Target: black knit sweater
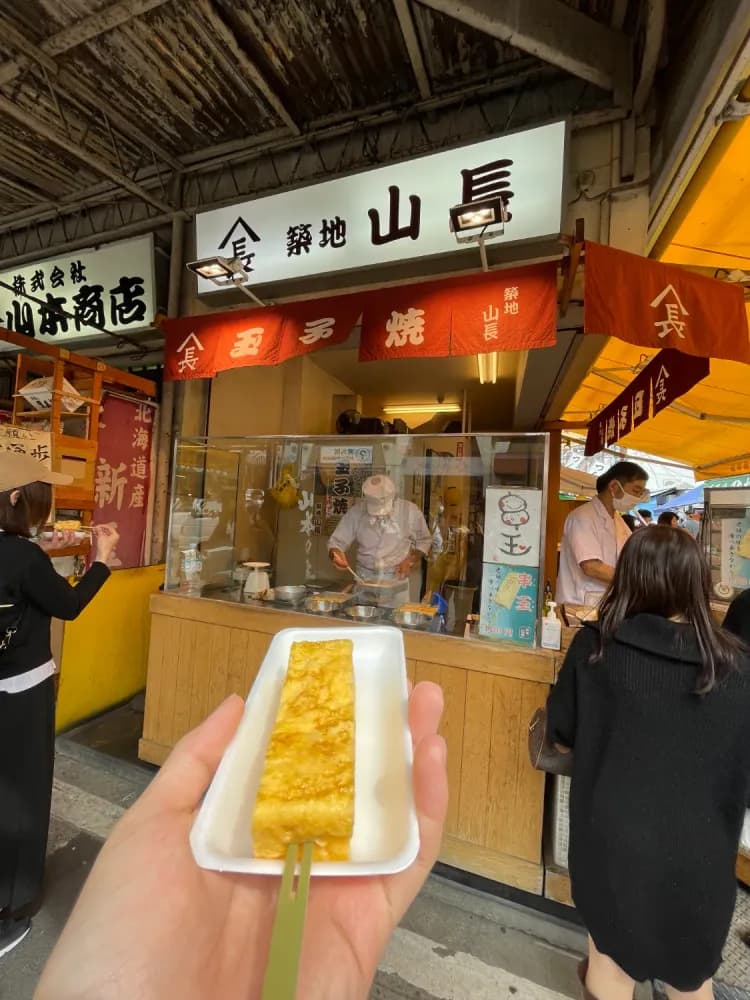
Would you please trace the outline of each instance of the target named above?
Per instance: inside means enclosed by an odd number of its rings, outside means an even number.
[[[104,563],[95,562],[76,586],[72,586],[56,572],[48,555],[32,542],[24,538],[0,532],[0,605],[14,605],[0,610],[0,630],[4,633],[7,626],[15,624],[21,614],[19,629],[7,650],[0,652],[0,679],[16,676],[47,663],[52,657],[50,639],[50,619],[74,620],[96,594],[110,575],[110,571]]]
[[[596,627],[584,628],[572,644],[547,706],[550,738],[574,748],[569,862],[574,900],[598,948],[638,981],[660,978],[681,991],[695,990],[718,969],[735,905],[736,889],[734,870],[745,809],[750,799],[750,661],[703,699],[694,693],[700,660],[693,627],[642,614],[624,623],[599,664],[589,660],[600,645]]]

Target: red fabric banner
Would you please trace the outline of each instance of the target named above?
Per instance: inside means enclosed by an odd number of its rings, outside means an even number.
[[[282,362],[327,346],[344,343],[350,335],[362,311],[362,298],[356,294],[329,299],[315,300],[283,307],[284,317],[278,361]]]
[[[551,262],[520,268],[490,272],[454,287],[450,293],[452,300],[451,355],[475,354],[495,351],[512,351],[553,346],[556,342],[557,296],[556,262]]]
[[[710,359],[694,357],[673,349],[665,349],[654,357],[619,396],[596,416],[589,426],[584,455],[593,455],[621,439],[645,421],[657,414],[710,374]]]
[[[451,317],[451,295],[446,293],[443,281],[414,285],[399,286],[368,295],[364,304],[359,356],[361,362],[397,358],[422,357],[447,357],[450,351]]]
[[[120,536],[113,567],[130,568],[142,566],[144,562],[151,481],[151,464],[155,406],[125,399],[105,393],[100,411],[93,523],[97,525],[115,523]]]
[[[352,294],[267,309],[245,310],[166,320],[161,323],[165,333],[165,376],[169,381],[213,377],[217,372],[246,365],[272,365],[346,340],[362,312],[362,332],[359,357],[361,361],[414,357],[437,357],[545,347],[556,343],[556,266],[555,262],[460,278],[397,287],[363,295]]]
[[[696,274],[676,265],[669,265],[587,241],[585,247],[584,333],[603,334],[643,347],[676,348],[682,353],[707,358],[713,357],[750,363],[750,340],[742,288]]]

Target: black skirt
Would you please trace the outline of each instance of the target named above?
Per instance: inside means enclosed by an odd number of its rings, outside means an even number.
[[[0,691],[0,907],[3,917],[30,916],[40,906],[50,816],[53,775],[55,730],[54,679],[50,678],[26,691],[10,694]]]

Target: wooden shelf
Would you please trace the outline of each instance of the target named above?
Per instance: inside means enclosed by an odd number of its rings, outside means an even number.
[[[52,415],[52,409],[43,409],[39,410],[17,411],[14,419],[21,420],[49,419]],[[58,415],[62,419],[71,419],[69,418],[87,419],[87,413],[78,411],[74,412],[63,412]]]

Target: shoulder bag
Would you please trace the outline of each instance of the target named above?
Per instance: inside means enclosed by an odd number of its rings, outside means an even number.
[[[568,776],[572,776],[573,770],[573,751],[564,753],[559,750],[551,743],[547,730],[547,718],[546,709],[538,708],[529,723],[528,740],[528,746],[530,761],[534,768],[548,773]]]
[[[25,611],[25,607],[22,607],[20,611],[14,619],[4,626],[0,625],[0,654],[6,651],[12,646],[13,640],[21,625]]]

